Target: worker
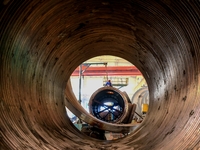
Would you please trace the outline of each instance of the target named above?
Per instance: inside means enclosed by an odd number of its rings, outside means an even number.
[[[108,80],[105,85],[106,86],[111,86],[112,88],[112,84],[110,80]]]

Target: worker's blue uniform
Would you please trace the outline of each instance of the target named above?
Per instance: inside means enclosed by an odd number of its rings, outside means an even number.
[[[105,86],[111,86],[112,88],[112,83],[110,81],[110,80],[106,82]]]

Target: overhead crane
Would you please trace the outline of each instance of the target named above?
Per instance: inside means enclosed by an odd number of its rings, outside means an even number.
[[[109,66],[105,67],[99,66],[90,66],[90,65],[88,66],[82,65],[82,72],[83,70],[82,75],[85,76],[105,76],[106,72],[110,75],[108,76],[140,76],[143,74],[136,68],[138,67],[132,66]],[[80,71],[80,67],[77,67],[73,73],[72,72],[72,76],[79,76]]]

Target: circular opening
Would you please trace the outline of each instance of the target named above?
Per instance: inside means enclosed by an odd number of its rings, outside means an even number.
[[[86,111],[98,119],[105,122],[118,124],[121,123],[128,124],[126,123],[132,124],[137,126],[141,124],[147,114],[149,102],[148,97],[148,87],[146,81],[141,73],[134,65],[127,61],[122,58],[114,56],[106,55],[95,57],[84,62],[75,69],[70,78],[71,83],[73,92],[77,100]],[[75,116],[70,110],[66,108],[69,117],[74,125],[81,131],[85,134],[95,138],[106,140],[113,140],[121,138],[126,135],[123,133],[115,133],[97,128],[94,127]],[[102,137],[91,135],[95,133],[99,134],[103,133],[104,138]],[[138,91],[145,88],[146,90],[146,94],[142,94]],[[132,104],[136,105],[135,111],[131,113]],[[105,87],[109,87],[105,89]]]
[[[92,95],[90,100],[89,103],[90,109],[90,113],[97,118],[104,121],[112,123],[117,123],[123,115],[123,113],[125,105],[123,97],[117,92],[115,90],[109,89],[100,89],[100,91],[98,90]]]

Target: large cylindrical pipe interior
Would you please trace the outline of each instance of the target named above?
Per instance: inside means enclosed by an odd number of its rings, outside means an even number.
[[[0,146],[4,149],[96,149],[117,150],[124,149],[157,150],[167,150],[200,149],[200,143],[200,68],[199,64],[200,52],[200,22],[199,18],[200,10],[200,4],[199,0],[189,1],[180,1],[168,0],[154,1],[128,0],[118,1],[110,0],[100,1],[86,0],[82,1],[66,0],[36,0],[32,1],[14,0],[5,0],[1,2],[0,43],[0,123]],[[136,130],[127,136],[116,141],[107,141],[94,139],[86,136],[74,127],[67,116],[65,109],[66,101],[74,97],[71,89],[66,87],[71,74],[81,63],[93,57],[103,55],[111,55],[123,58],[135,65],[141,72],[147,81],[149,92],[149,109],[145,119]],[[80,112],[78,103],[69,106],[78,113]],[[85,115],[80,116],[84,119]]]

